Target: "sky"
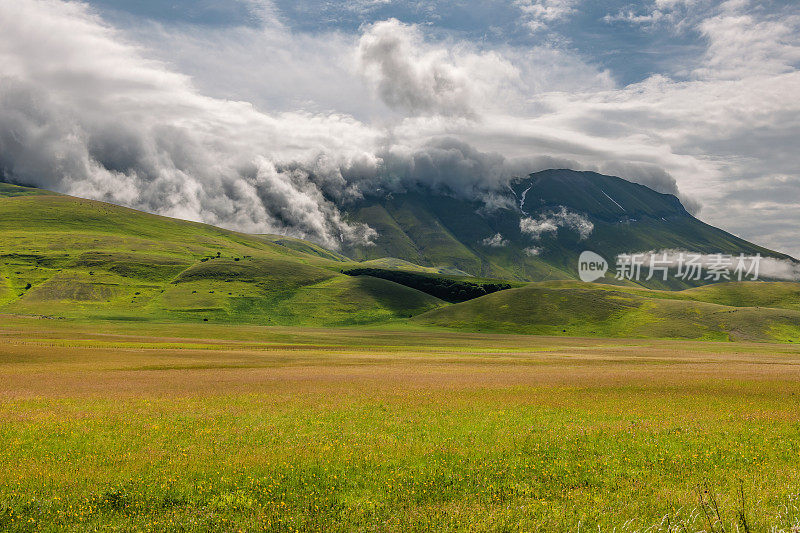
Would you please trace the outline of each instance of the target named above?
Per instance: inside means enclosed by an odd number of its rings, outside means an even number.
[[[800,257],[800,6],[795,1],[707,0],[608,0],[424,1],[359,0],[343,2],[316,0],[93,0],[83,3],[58,0],[0,2],[0,170],[9,179],[168,215],[254,232],[286,233],[335,247],[342,241],[369,241],[374,231],[345,221],[338,209],[353,199],[422,182],[476,196],[492,204],[508,178],[552,167],[602,171],[678,195],[699,218],[756,243]]]

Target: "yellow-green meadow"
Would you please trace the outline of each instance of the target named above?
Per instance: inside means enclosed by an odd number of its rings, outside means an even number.
[[[309,329],[248,326],[67,321],[2,316],[0,328],[0,529],[13,531],[100,530],[165,531],[431,531],[488,530],[519,531],[789,531],[800,526],[800,347],[786,345],[544,337],[371,329]]]

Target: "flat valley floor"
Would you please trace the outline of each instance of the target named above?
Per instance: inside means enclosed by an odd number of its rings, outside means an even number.
[[[221,325],[85,322],[0,316],[0,531],[49,531],[463,531],[798,531],[800,526],[800,346],[788,345],[487,335],[415,330],[300,329]]]

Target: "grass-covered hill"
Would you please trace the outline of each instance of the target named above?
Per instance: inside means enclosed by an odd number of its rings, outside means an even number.
[[[0,183],[0,314],[27,315],[95,320],[125,320],[323,326],[390,325],[394,327],[440,327],[461,330],[560,335],[707,339],[712,340],[767,340],[800,342],[800,283],[725,283],[677,291],[655,290],[639,287],[586,284],[566,279],[526,284],[511,279],[464,277],[461,269],[421,266],[400,259],[382,258],[360,263],[307,241],[274,235],[248,235],[201,224],[152,215],[114,205]]]
[[[412,320],[415,324],[471,331],[580,336],[666,338],[716,340],[800,342],[800,283],[734,282],[681,291],[663,291],[567,281],[532,283],[523,287],[495,293],[473,300],[423,313]]]
[[[577,258],[583,250],[592,250],[603,256],[613,265],[616,254],[665,249],[680,249],[701,253],[754,254],[782,258],[786,256],[753,244],[702,222],[687,212],[677,198],[619,178],[595,173],[566,170],[548,170],[514,181],[505,193],[506,205],[489,211],[482,202],[439,191],[424,190],[367,198],[348,211],[352,219],[367,223],[379,232],[374,246],[358,247],[345,251],[348,255],[359,260],[394,257],[425,266],[454,268],[473,275],[530,281],[542,281],[577,277]],[[535,220],[559,212],[562,208],[594,224],[591,234],[584,238],[573,228],[567,226],[536,236],[521,231],[520,220],[529,218]],[[666,284],[655,280],[646,284],[651,288],[689,288],[684,282],[672,279]]]
[[[444,304],[435,297],[385,279],[347,276],[339,272],[348,261],[342,256],[301,240],[282,237],[246,235],[209,226],[152,215],[113,205],[0,183],[0,313],[25,314],[80,318],[152,319],[326,326],[368,324],[407,317]]]

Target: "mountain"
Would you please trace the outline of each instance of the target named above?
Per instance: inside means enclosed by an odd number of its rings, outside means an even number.
[[[583,250],[591,250],[605,257],[613,265],[617,254],[666,249],[679,249],[700,253],[753,254],[784,259],[788,256],[758,246],[700,221],[688,212],[677,198],[619,178],[596,173],[567,170],[547,170],[513,181],[503,195],[499,206],[490,210],[484,201],[464,198],[452,193],[423,189],[378,197],[368,197],[349,207],[347,213],[351,220],[367,223],[379,232],[374,246],[357,246],[344,249],[345,254],[358,260],[372,260],[384,257],[392,257],[425,266],[454,268],[475,276],[534,281],[577,278],[578,257]],[[657,288],[684,288],[691,285],[675,280],[666,282],[650,281],[649,286]]]

